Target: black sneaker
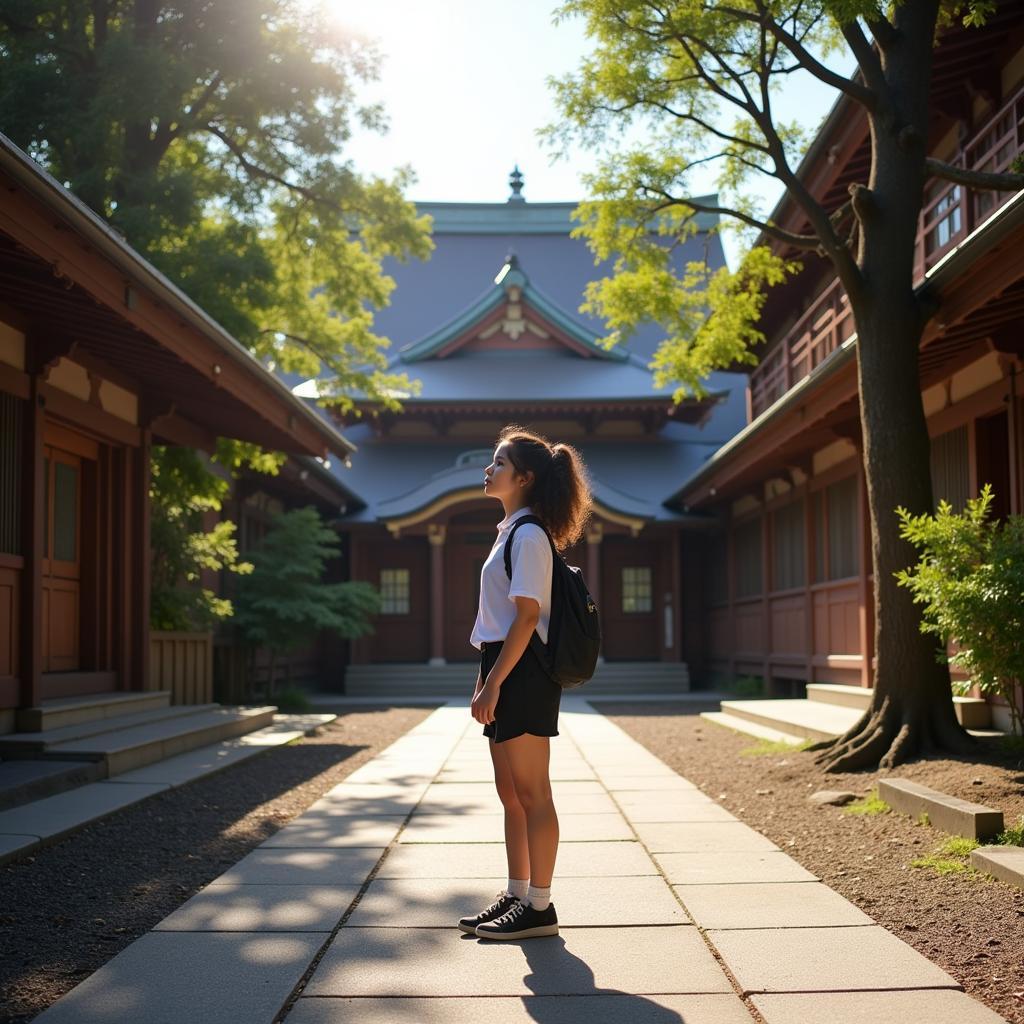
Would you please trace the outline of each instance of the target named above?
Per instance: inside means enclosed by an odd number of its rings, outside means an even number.
[[[480,924],[476,929],[476,935],[480,938],[504,940],[557,935],[559,930],[556,912],[552,903],[543,911],[536,910],[527,902],[516,900],[514,905],[502,915],[491,921]]]
[[[502,891],[497,894],[496,901],[483,911],[475,916],[469,916],[461,918],[458,923],[461,930],[470,934],[475,934],[476,928],[480,924],[491,921],[503,915],[517,902],[517,898],[508,891]]]

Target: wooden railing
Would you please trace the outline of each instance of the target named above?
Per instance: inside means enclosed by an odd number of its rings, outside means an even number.
[[[832,280],[811,306],[776,344],[772,345],[750,377],[750,418],[756,418],[798,383],[855,332],[848,302],[837,278]],[[954,183],[933,179],[925,185],[925,200],[920,216],[915,258],[915,283],[920,282],[932,267],[1002,206],[1015,192],[972,191]],[[952,161],[953,165],[991,173],[1005,172],[1024,151],[1024,86],[988,122]]]
[[[202,704],[211,702],[213,695],[213,651],[212,632],[176,632],[151,630],[150,635],[150,688],[154,690],[171,690],[171,704]]]
[[[836,278],[831,283],[785,335],[782,341],[771,349],[750,376],[751,397],[750,402],[752,419],[763,412],[820,364],[854,333],[852,314],[845,293]]]

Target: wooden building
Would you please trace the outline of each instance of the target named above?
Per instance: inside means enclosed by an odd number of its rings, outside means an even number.
[[[696,470],[743,423],[745,376],[734,373],[713,374],[708,398],[672,407],[670,389],[654,389],[648,363],[661,336],[655,326],[643,331],[626,347],[609,351],[598,344],[603,325],[578,313],[587,282],[608,271],[595,265],[583,241],[570,238],[572,203],[529,204],[520,196],[521,180],[514,174],[512,198],[505,204],[420,204],[420,211],[433,215],[436,250],[430,262],[393,268],[397,285],[390,307],[381,313],[379,327],[397,346],[389,368],[420,382],[421,392],[403,396],[402,414],[377,413],[360,401],[360,413],[337,421],[361,451],[351,469],[336,470],[359,501],[338,526],[348,535],[353,577],[379,585],[385,602],[373,635],[353,643],[350,679],[365,666],[402,662],[411,667],[469,662],[478,656],[468,641],[476,611],[479,570],[494,540],[501,505],[483,495],[483,468],[489,463],[498,432],[507,423],[519,423],[579,447],[588,465],[595,498],[595,516],[584,540],[567,557],[582,568],[601,605],[605,630],[604,655],[608,662],[661,664],[663,674],[685,689],[680,606],[682,590],[681,538],[687,530],[707,528],[706,519],[668,508],[664,503],[680,478]],[[707,259],[712,266],[722,265],[718,236],[702,234],[689,242],[679,259]],[[297,386],[298,394],[315,395],[316,380]]]
[[[808,681],[871,686],[873,629],[870,550],[860,449],[855,330],[845,296],[828,263],[805,257],[803,271],[770,294],[762,317],[767,343],[748,385],[748,424],[683,484],[670,503],[680,510],[716,515],[728,525],[713,544],[684,546],[683,565],[700,566],[700,580],[683,612],[688,625],[683,654],[703,679],[749,674],[765,678],[771,695],[798,695]],[[959,507],[987,481],[994,487],[996,515],[1024,512],[1022,437],[1024,345],[1024,194],[974,193],[949,182],[928,182],[917,242],[917,287],[930,289],[940,300],[939,314],[926,327],[920,350],[921,389],[931,437],[935,495]],[[944,31],[936,50],[929,150],[935,157],[976,169],[1003,172],[1024,152],[1024,19],[1016,5],[1003,5],[986,28]],[[864,180],[869,156],[867,123],[855,103],[841,98],[800,167],[801,179],[831,208],[840,205],[851,182]],[[801,230],[802,216],[794,204],[784,199],[770,219],[787,229]]]
[[[354,448],[334,428],[271,374],[238,343],[24,153],[0,135],[0,733],[15,728],[16,712],[52,699],[149,689],[149,462],[152,443],[180,444],[209,449],[217,436],[232,437],[308,457],[347,456]]]

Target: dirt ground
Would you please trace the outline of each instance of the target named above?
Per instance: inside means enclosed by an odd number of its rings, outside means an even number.
[[[821,789],[848,790],[864,797],[876,786],[881,773],[828,774],[813,765],[813,752],[742,753],[760,742],[700,718],[700,711],[717,709],[717,705],[676,702],[636,704],[601,702],[595,705],[644,746],[744,822],[762,833],[825,883],[956,978],[970,994],[1015,1024],[1024,1024],[1024,891],[971,870],[942,874],[928,867],[911,867],[911,861],[935,852],[949,836],[897,812],[861,815],[808,802],[808,795]],[[889,775],[917,781],[945,793],[1003,810],[1006,827],[1020,825],[1024,812],[1024,754],[1006,754],[992,741],[984,740],[978,761],[952,758],[922,760],[900,766]]]
[[[52,845],[0,868],[0,1022],[27,1022],[118,953],[351,773],[429,715],[434,707],[360,707],[297,743],[276,748],[247,761],[114,814]]]

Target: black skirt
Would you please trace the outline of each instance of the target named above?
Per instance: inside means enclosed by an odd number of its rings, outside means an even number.
[[[494,738],[497,743],[528,733],[539,736],[557,736],[559,707],[562,688],[547,675],[530,646],[528,646],[501,686],[495,712],[495,720],[483,727],[483,735]],[[499,641],[484,643],[481,652],[481,675],[484,681],[497,659],[503,644]]]

